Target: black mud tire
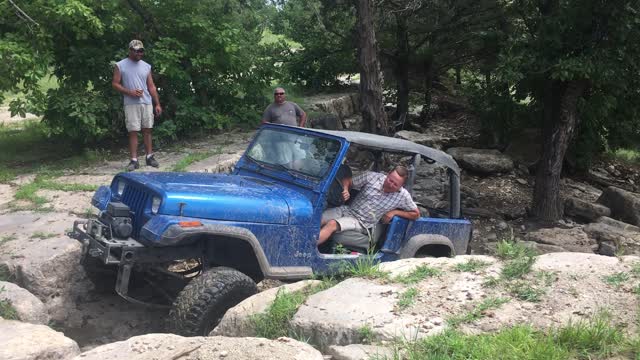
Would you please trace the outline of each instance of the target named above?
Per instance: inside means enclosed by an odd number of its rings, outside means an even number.
[[[117,266],[107,266],[99,259],[88,255],[82,262],[82,266],[88,278],[94,286],[94,291],[103,294],[108,294],[110,293],[115,294],[115,288],[117,277],[117,273],[118,269]]]
[[[185,336],[207,336],[218,324],[227,310],[249,297],[257,293],[256,283],[248,276],[237,270],[225,267],[217,267],[208,270],[191,281],[179,294],[174,303],[167,320],[167,328],[169,332]]]

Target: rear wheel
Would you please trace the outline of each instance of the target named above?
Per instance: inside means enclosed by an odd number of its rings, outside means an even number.
[[[206,271],[191,281],[180,293],[176,299],[168,317],[168,330],[174,333],[186,336],[207,336],[218,324],[227,310],[249,297],[257,293],[256,283],[248,276],[234,269],[223,267],[217,267]]]

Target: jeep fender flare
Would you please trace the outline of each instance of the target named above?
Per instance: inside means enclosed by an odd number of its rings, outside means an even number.
[[[261,271],[266,278],[288,280],[310,278],[313,274],[311,267],[303,266],[271,266],[257,238],[250,230],[241,227],[218,224],[203,224],[202,226],[190,228],[183,228],[176,224],[170,226],[162,235],[159,243],[163,245],[176,245],[188,238],[200,235],[213,236],[222,236],[239,240],[244,241],[250,245],[258,262]]]
[[[401,248],[399,255],[400,259],[413,258],[418,253],[421,248],[432,245],[446,247],[449,249],[451,257],[455,255],[455,249],[450,239],[445,236],[441,235],[431,234],[422,234],[414,236],[408,240],[406,244]]]

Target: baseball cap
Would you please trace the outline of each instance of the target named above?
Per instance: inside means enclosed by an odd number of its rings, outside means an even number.
[[[144,49],[144,47],[143,43],[139,40],[132,40],[129,44],[129,48],[135,50]]]

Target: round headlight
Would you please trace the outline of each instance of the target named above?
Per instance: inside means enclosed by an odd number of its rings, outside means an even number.
[[[157,214],[158,211],[161,204],[161,198],[154,196],[152,200],[151,211],[153,214]]]
[[[126,183],[123,181],[118,181],[117,188],[117,192],[118,196],[122,196]]]

